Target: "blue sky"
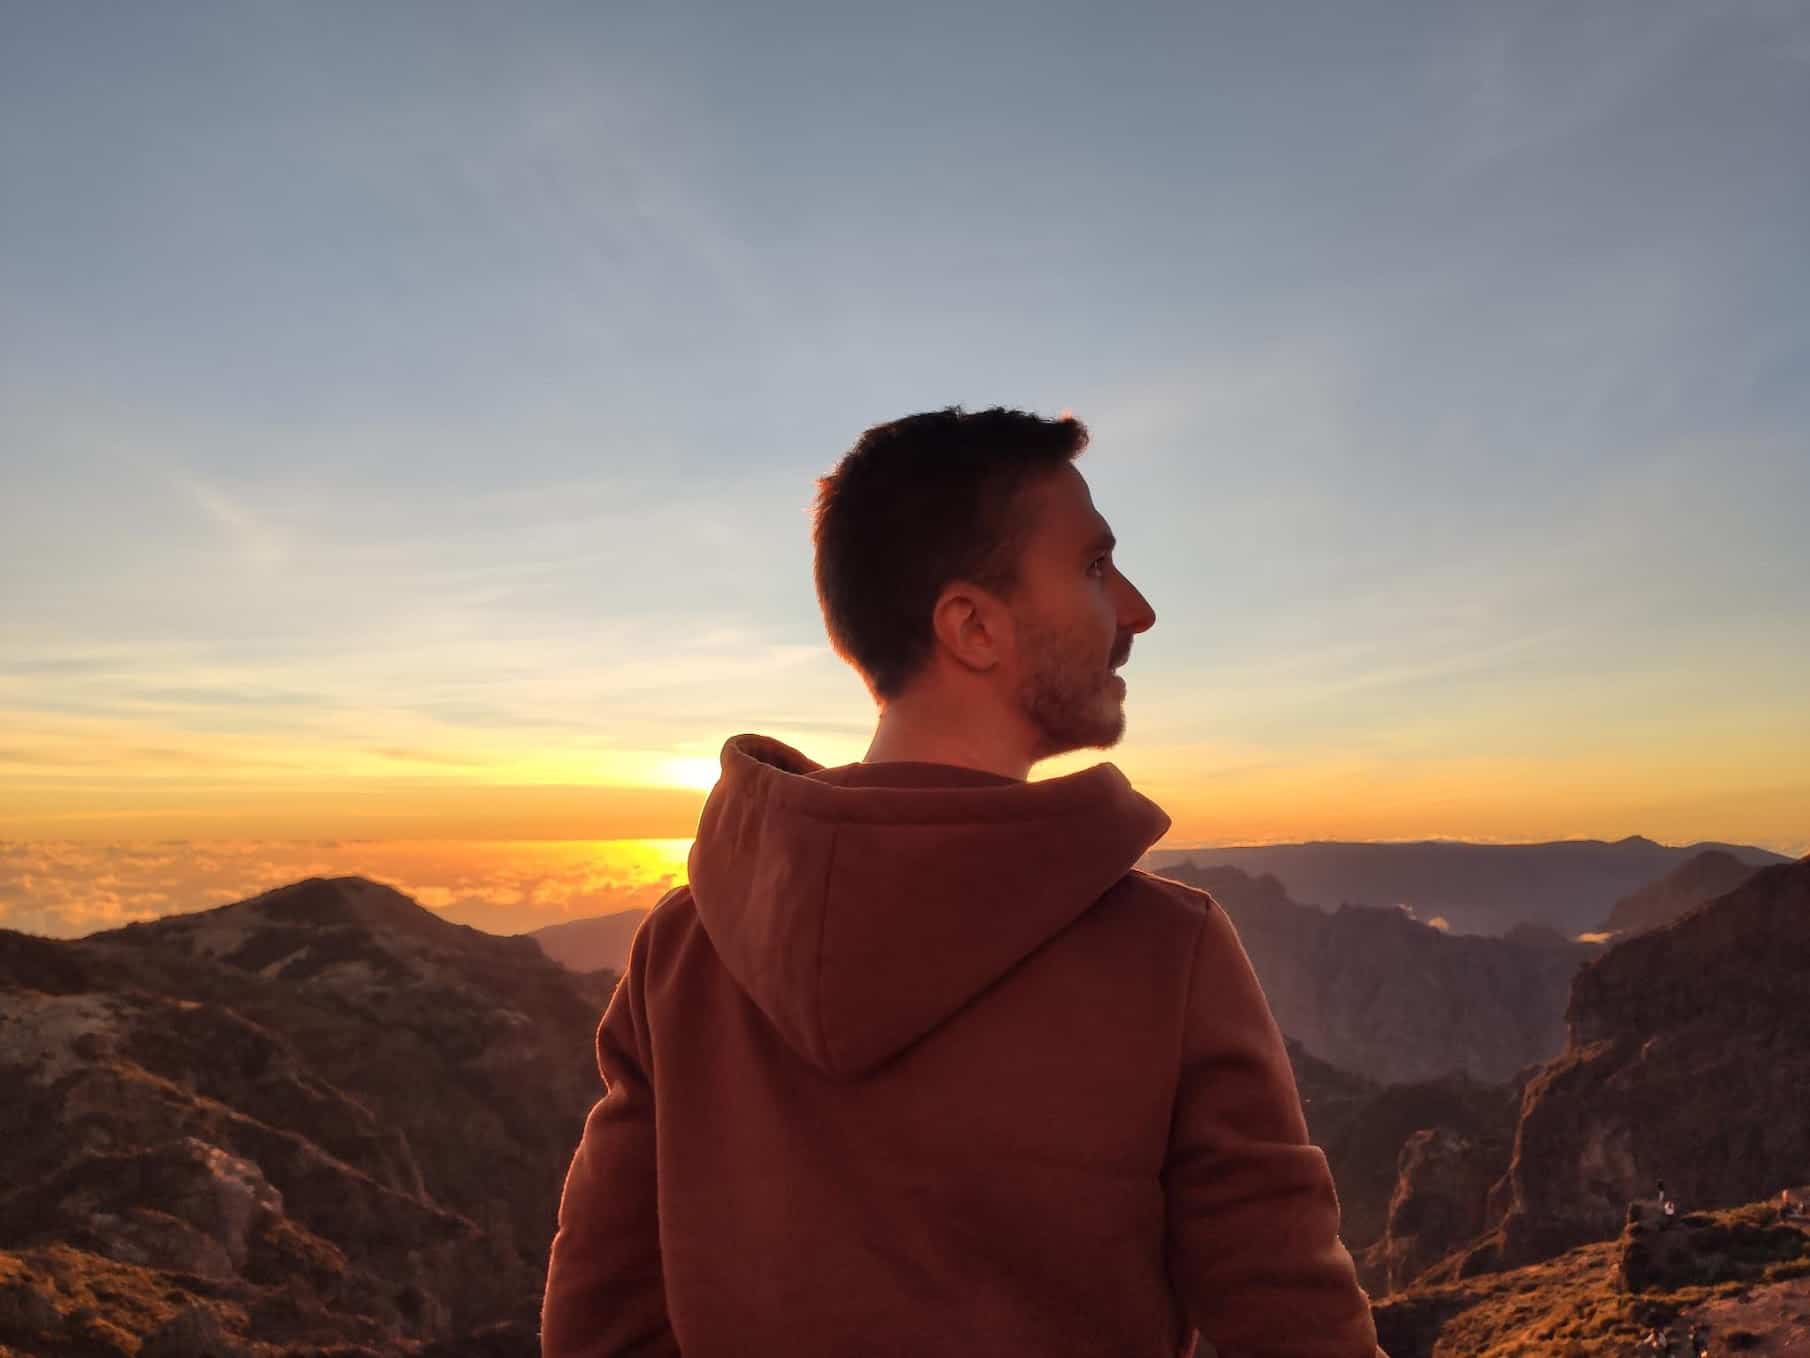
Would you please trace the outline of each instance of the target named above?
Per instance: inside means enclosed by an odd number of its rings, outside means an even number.
[[[1810,551],[1800,524],[1810,484],[1810,12],[1798,3],[1348,6],[5,5],[0,53],[0,577],[0,837],[235,832],[241,805],[298,806],[298,836],[366,832],[330,806],[444,787],[680,783],[735,730],[768,729],[829,763],[860,757],[873,713],[855,678],[828,654],[808,579],[811,483],[870,422],[949,403],[1075,410],[1095,432],[1082,466],[1160,623],[1134,653],[1128,740],[1110,756],[1167,804],[1183,838],[1709,836],[1810,849]]]

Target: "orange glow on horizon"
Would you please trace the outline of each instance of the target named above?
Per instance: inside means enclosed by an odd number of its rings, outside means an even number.
[[[360,742],[283,743],[236,733],[186,732],[144,722],[73,717],[46,724],[8,750],[0,769],[0,840],[106,842],[167,840],[612,841],[688,839],[720,770],[714,740],[633,747],[603,744],[454,753],[424,734],[399,729],[381,750]],[[1439,838],[1515,842],[1642,835],[1673,845],[1720,839],[1800,855],[1810,848],[1810,773],[1754,733],[1731,729],[1671,745],[1568,741],[1557,749],[1448,755],[1435,744],[1354,750],[1141,744],[1075,752],[1037,767],[1033,779],[1055,778],[1099,762],[1113,762],[1172,818],[1168,845]],[[774,729],[769,732],[829,766],[861,757],[863,737]]]

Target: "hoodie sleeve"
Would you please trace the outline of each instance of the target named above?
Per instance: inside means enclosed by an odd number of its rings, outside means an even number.
[[[645,1016],[646,945],[649,931],[644,922],[633,941],[627,972],[617,985],[596,1035],[596,1052],[607,1094],[591,1109],[563,1188],[543,1300],[541,1345],[543,1358],[677,1357],[679,1350],[667,1316],[658,1228],[654,1097],[649,1074],[652,1065]]]
[[[1309,1142],[1304,1115],[1283,1040],[1241,942],[1222,908],[1208,906],[1196,947],[1183,1033],[1180,1076],[1164,1173],[1169,1274],[1192,1322],[1222,1358],[1381,1358],[1368,1299],[1358,1283],[1353,1262],[1338,1236],[1339,1206],[1324,1152]]]

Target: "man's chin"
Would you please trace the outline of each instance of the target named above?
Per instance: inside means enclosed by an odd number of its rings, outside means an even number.
[[[1087,730],[1073,730],[1049,742],[1050,752],[1043,759],[1052,759],[1057,755],[1069,755],[1076,750],[1110,750],[1123,739],[1126,732],[1126,716],[1121,708],[1109,720],[1088,724]]]
[[[1084,749],[1107,749],[1121,742],[1126,728],[1125,702],[1117,683],[1108,683],[1098,690],[1092,702],[1078,710],[1071,708],[1068,715],[1074,718],[1058,725],[1036,721],[1043,736],[1041,751],[1034,758],[1042,760]]]

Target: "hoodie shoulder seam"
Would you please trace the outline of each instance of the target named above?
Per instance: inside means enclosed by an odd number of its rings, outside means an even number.
[[[1133,867],[1127,875],[1166,897],[1207,913],[1216,908],[1222,908],[1212,894],[1204,889],[1142,869]]]
[[[695,902],[691,894],[689,883],[680,883],[667,891],[651,908],[637,927],[637,934],[642,929],[650,930],[648,941],[652,942],[652,930],[664,927],[666,921],[690,908],[695,916]]]

